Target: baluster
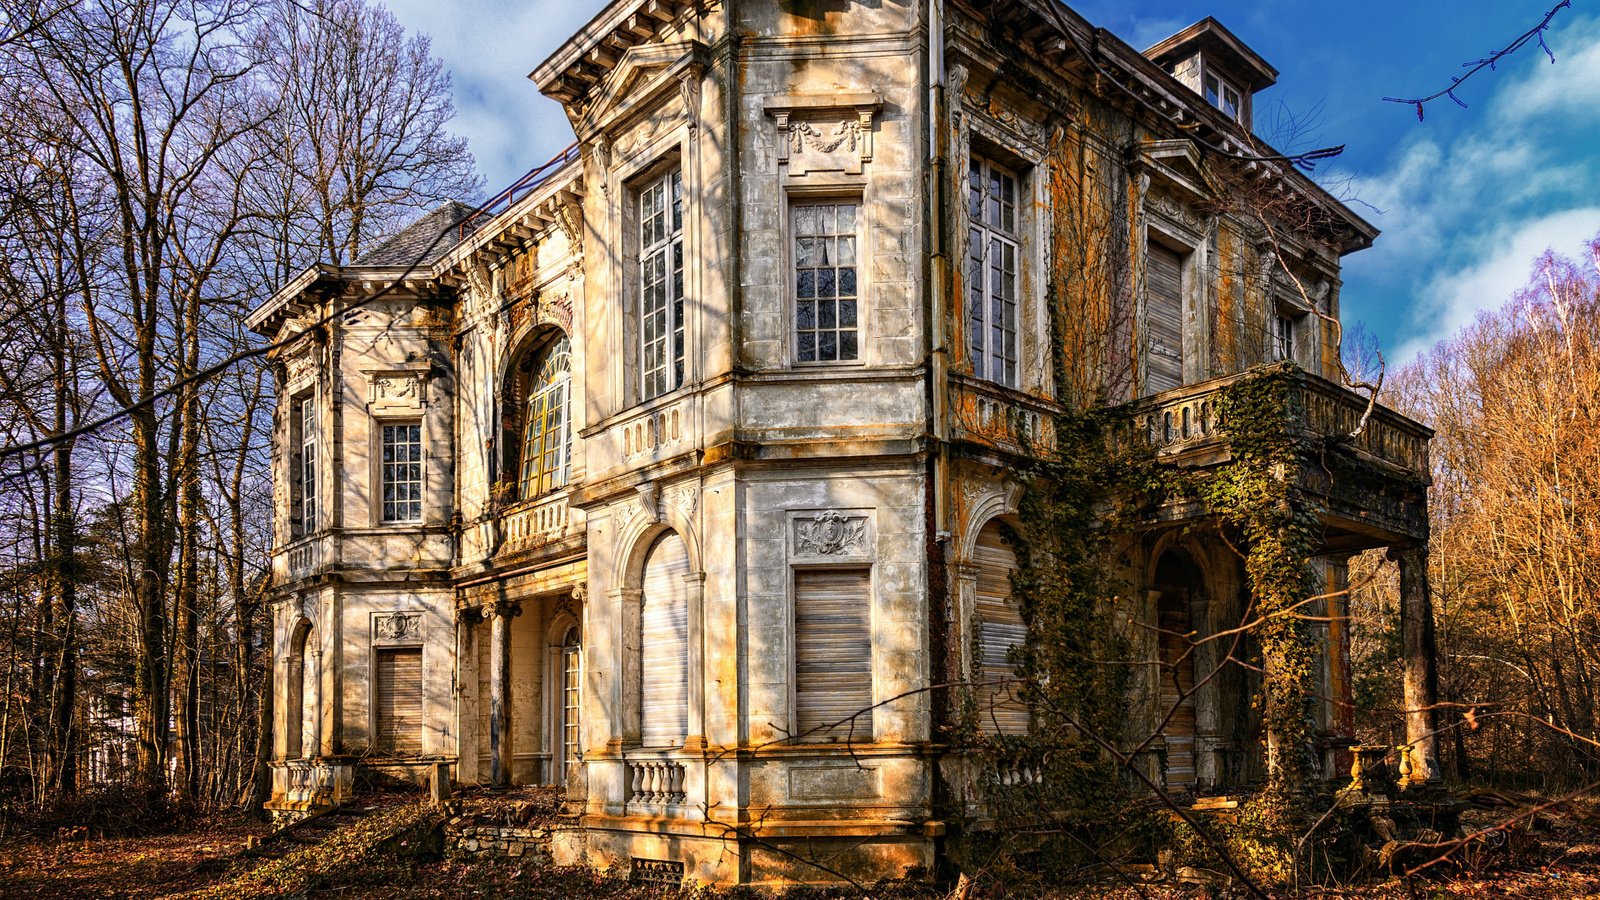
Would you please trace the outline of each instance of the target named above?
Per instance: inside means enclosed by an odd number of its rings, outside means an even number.
[[[641,799],[641,795],[643,779],[643,774],[641,765],[634,763],[629,763],[629,769],[631,786],[630,800],[637,801]]]

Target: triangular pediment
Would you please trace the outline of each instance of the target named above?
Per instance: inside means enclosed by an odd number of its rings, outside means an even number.
[[[582,133],[592,134],[650,102],[666,89],[675,87],[681,77],[690,72],[696,75],[705,68],[706,47],[697,41],[642,44],[628,49],[617,65],[595,89],[592,100],[582,119]]]
[[[1204,199],[1217,196],[1217,187],[1205,170],[1198,150],[1193,141],[1179,139],[1141,143],[1136,152],[1135,166],[1192,199]]]

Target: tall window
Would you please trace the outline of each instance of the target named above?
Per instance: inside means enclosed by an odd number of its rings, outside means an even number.
[[[1272,334],[1273,357],[1277,360],[1289,360],[1294,358],[1295,346],[1295,322],[1293,317],[1281,311],[1274,313],[1273,319]]]
[[[794,240],[797,358],[803,362],[851,361],[859,358],[857,250],[858,203],[829,203],[792,206]]]
[[[313,534],[317,527],[317,424],[315,399],[309,395],[295,401],[291,407],[292,423],[292,439],[295,450],[291,480],[291,528],[293,536],[301,537]]]
[[[423,714],[422,674],[422,650],[417,649],[381,649],[376,651],[375,694],[376,743],[377,750],[398,756],[418,755],[422,750]]]
[[[863,568],[832,570],[796,570],[794,577],[795,665],[795,739],[804,742],[871,742],[873,738],[873,703],[870,569]]]
[[[677,747],[683,744],[688,732],[688,603],[686,577],[691,573],[685,544],[677,534],[669,532],[661,537],[650,551],[643,573],[642,592],[640,665],[641,685],[641,744],[647,747]]]
[[[520,474],[520,497],[529,499],[559,488],[566,483],[570,454],[570,424],[568,418],[568,405],[570,393],[570,340],[562,334],[549,346],[527,384],[524,414]]]
[[[1017,180],[1012,173],[976,156],[971,159],[969,182],[969,225],[967,327],[968,348],[975,375],[1007,386],[1018,387],[1018,275]]]
[[[642,398],[649,399],[674,389],[683,383],[685,346],[683,293],[684,287],[683,227],[681,173],[675,170],[651,183],[640,191],[638,199],[640,226],[640,323]]]
[[[1147,394],[1159,393],[1179,387],[1183,382],[1183,278],[1184,256],[1155,242],[1149,242],[1146,257],[1146,342],[1145,369]]]
[[[414,423],[384,424],[382,428],[381,465],[382,521],[386,523],[417,522],[422,519],[422,459],[421,424]]]
[[[975,669],[980,685],[977,695],[980,726],[986,732],[1005,734],[1024,734],[1028,731],[1029,711],[1019,698],[1021,688],[1017,681],[1017,667],[1011,660],[1010,651],[1025,644],[1027,630],[1018,603],[1012,595],[1011,577],[1017,566],[1015,551],[1005,541],[997,523],[989,522],[979,533],[973,559],[977,571],[975,605],[978,652]]]

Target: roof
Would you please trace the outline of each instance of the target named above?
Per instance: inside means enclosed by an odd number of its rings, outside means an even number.
[[[1246,80],[1251,91],[1260,91],[1276,83],[1278,72],[1257,53],[1213,17],[1209,16],[1145,50],[1143,55],[1160,65],[1191,54],[1197,50],[1204,52],[1217,59],[1236,77]]]
[[[459,224],[477,211],[475,207],[451,200],[444,203],[414,221],[376,247],[364,254],[354,264],[358,266],[428,266],[447,252],[462,238]]]

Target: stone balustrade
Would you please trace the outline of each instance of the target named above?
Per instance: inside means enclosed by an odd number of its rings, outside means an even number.
[[[685,784],[687,772],[683,763],[672,760],[655,758],[651,759],[634,759],[628,761],[628,804],[661,805],[683,803],[686,798]]]
[[[1429,429],[1380,404],[1372,405],[1366,396],[1319,377],[1298,371],[1283,414],[1302,438],[1350,448],[1371,459],[1425,479],[1429,471],[1428,452]],[[1133,438],[1164,457],[1226,447],[1226,435],[1220,406],[1223,393],[1244,376],[1236,375],[1190,385],[1123,406],[1125,428],[1118,433],[1119,440]]]
[[[501,519],[502,539],[502,549],[514,551],[536,546],[563,537],[567,534],[569,522],[569,510],[566,493],[560,493],[521,504],[509,510]]]

